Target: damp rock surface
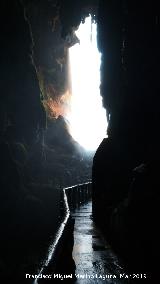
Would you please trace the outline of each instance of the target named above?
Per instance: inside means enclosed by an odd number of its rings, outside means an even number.
[[[73,258],[75,262],[76,268],[76,273],[75,271],[76,279],[76,284],[82,284],[97,283],[113,283],[118,284],[125,283],[129,283],[125,276],[125,272],[122,265],[110,247],[103,238],[101,233],[95,225],[92,219],[92,203],[91,201],[81,206],[72,213],[72,217],[75,218],[74,237]]]

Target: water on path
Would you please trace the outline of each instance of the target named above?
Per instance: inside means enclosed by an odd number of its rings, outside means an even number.
[[[71,214],[74,219],[75,217],[74,239],[73,256],[76,266],[76,284],[106,283],[111,284],[111,283],[118,284],[126,284],[130,282],[125,277],[125,273],[123,268],[120,264],[119,260],[110,247],[103,238],[100,232],[96,227],[92,219],[92,203],[91,201],[86,204],[81,206],[77,209]]]

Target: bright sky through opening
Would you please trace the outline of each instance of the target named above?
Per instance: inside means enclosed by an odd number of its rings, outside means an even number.
[[[75,33],[80,40],[80,45],[79,43],[70,48],[69,53],[72,91],[71,104],[71,110],[67,118],[69,122],[69,129],[72,136],[77,142],[87,150],[95,151],[104,137],[106,137],[107,124],[106,113],[105,109],[102,106],[102,99],[100,95],[100,70],[101,56],[98,50],[97,45],[97,25],[92,22],[91,15],[85,19],[85,24],[81,23],[77,32]]]

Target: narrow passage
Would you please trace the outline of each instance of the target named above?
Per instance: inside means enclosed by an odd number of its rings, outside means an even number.
[[[105,283],[109,283],[120,284],[124,283],[127,284],[128,282],[125,278],[120,278],[124,272],[124,271],[120,264],[116,255],[114,254],[109,245],[107,245],[102,236],[100,232],[96,227],[92,219],[92,203],[91,201],[86,204],[81,206],[72,213],[72,217],[75,218],[74,239],[73,256],[76,266],[76,273],[77,277],[76,284]]]

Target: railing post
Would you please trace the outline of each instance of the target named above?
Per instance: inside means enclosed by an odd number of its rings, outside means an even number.
[[[65,191],[67,196],[69,208],[72,210],[76,208],[79,208],[80,205],[83,204],[88,201],[91,197],[91,182],[89,182],[87,183],[80,184],[70,187],[66,188]],[[63,207],[62,204],[61,207]],[[63,209],[62,210],[63,212]]]

